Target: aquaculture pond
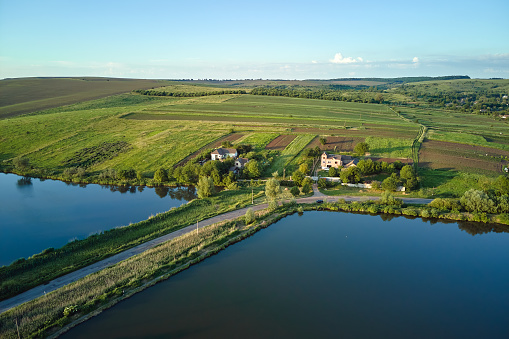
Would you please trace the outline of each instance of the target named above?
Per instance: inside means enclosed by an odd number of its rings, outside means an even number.
[[[490,226],[473,224],[433,223],[419,219],[394,218],[333,212],[306,212],[303,216],[292,215],[167,280],[133,296],[69,331],[64,338],[378,338],[509,338],[509,322],[507,318],[509,307],[509,235],[506,228],[495,227],[496,233]]]
[[[175,188],[161,187],[153,188],[138,186],[81,185],[52,180],[44,180],[33,178],[26,178],[11,174],[0,173],[0,265],[7,265],[21,257],[28,257],[49,247],[60,247],[75,239],[82,239],[94,233],[144,220],[156,214],[184,204],[195,197],[195,187],[185,187]]]

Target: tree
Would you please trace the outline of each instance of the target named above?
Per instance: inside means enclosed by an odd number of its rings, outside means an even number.
[[[303,181],[302,184],[302,191],[305,195],[306,194],[312,191],[312,183],[311,179],[306,177]]]
[[[330,169],[329,167],[328,176],[331,177],[336,177],[338,175],[338,171],[335,167],[331,167]]]
[[[369,150],[369,145],[365,142],[360,142],[362,143],[358,143],[354,148],[354,152],[361,156],[368,152]]]
[[[166,169],[160,168],[154,173],[154,181],[158,182],[159,183],[167,182],[168,180]]]
[[[277,197],[281,192],[280,184],[278,180],[274,178],[271,178],[267,180],[265,187],[265,193],[268,199],[271,200],[275,200]]]
[[[509,177],[501,175],[501,176],[498,177],[495,183],[496,191],[499,195],[509,194]]]
[[[233,145],[231,141],[227,140],[225,142],[224,140],[221,144],[222,147],[227,148],[233,147]]]
[[[253,159],[254,160],[250,160],[246,165],[244,169],[244,172],[248,178],[256,178],[260,177],[261,173],[261,166],[258,161]]]
[[[292,177],[293,181],[299,186],[302,186],[302,183],[305,177],[305,175],[299,170],[297,170],[293,172]]]
[[[299,171],[303,173],[305,175],[307,175],[309,172],[309,167],[307,163],[305,162],[303,163],[299,166]]]
[[[294,196],[298,196],[300,194],[300,190],[299,190],[298,186],[293,186],[290,191],[290,193]]]
[[[117,178],[121,180],[128,180],[136,178],[136,171],[133,169],[119,169],[117,173]]]
[[[319,141],[321,144],[321,145],[325,145],[327,143],[327,139],[325,137],[321,137],[320,136]]]
[[[403,181],[403,183],[406,189],[410,189],[411,190],[416,188],[420,185],[419,184],[416,174],[413,167],[410,165],[406,165],[401,168],[400,173],[400,177]]]
[[[382,188],[387,191],[396,191],[399,183],[399,180],[396,173],[392,173],[391,176],[383,180],[382,184],[381,185]]]
[[[351,166],[345,170],[341,171],[340,176],[342,182],[347,183],[357,183],[359,182],[361,177],[360,175],[360,171],[357,167],[353,166]]]
[[[206,197],[210,196],[215,193],[215,191],[214,180],[210,177],[201,176],[197,185],[197,191],[198,197],[202,199]]]
[[[255,221],[255,215],[252,209],[253,208],[248,208],[246,212],[244,217],[245,223],[246,225],[250,224]]]
[[[469,189],[471,190],[466,191],[460,199],[461,203],[466,210],[470,212],[479,212],[496,213],[497,207],[495,203],[487,194],[482,191],[477,190],[473,189]]]
[[[319,179],[318,180],[318,187],[323,188],[327,188],[327,182],[325,178],[321,178]]]

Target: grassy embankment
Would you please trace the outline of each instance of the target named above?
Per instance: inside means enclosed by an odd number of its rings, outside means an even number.
[[[53,251],[44,251],[27,259],[21,259],[8,266],[0,267],[0,299],[11,297],[31,288],[49,281],[57,277],[76,270],[150,240],[210,217],[243,207],[251,205],[251,189],[246,188],[234,191],[223,191],[215,196],[199,200],[195,200],[185,205],[157,215],[145,221],[128,226],[109,230],[97,235],[93,235],[85,239],[75,241]],[[255,198],[263,196],[262,187],[254,187]]]
[[[494,232],[508,232],[507,227],[498,225],[488,225],[476,223],[462,225],[461,220],[467,220],[474,217],[470,214],[436,210],[425,206],[391,206],[369,201],[348,203],[341,201],[337,203],[312,204],[299,207],[294,204],[284,205],[272,212],[264,211],[259,212],[256,222],[246,226],[241,217],[234,221],[221,223],[206,227],[200,230],[198,234],[193,232],[160,245],[139,255],[77,281],[35,300],[17,307],[0,315],[0,326],[2,337],[9,338],[17,338],[15,320],[17,319],[22,337],[43,336],[65,330],[93,316],[95,312],[112,306],[118,302],[179,272],[234,243],[243,239],[279,220],[287,215],[308,210],[320,210],[358,212],[374,214],[383,212],[382,218],[389,219],[399,215],[410,217],[438,218],[460,220],[460,228],[471,234]],[[490,216],[493,221],[502,221],[499,216]],[[505,224],[509,224],[509,220],[505,220]]]

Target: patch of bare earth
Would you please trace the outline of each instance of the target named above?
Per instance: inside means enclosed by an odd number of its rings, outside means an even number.
[[[272,140],[265,148],[265,149],[270,150],[283,150],[295,139],[296,135],[279,135],[279,136]]]
[[[500,157],[509,157],[509,152],[492,148],[440,141],[426,140],[422,145],[419,155],[419,165],[423,167],[435,169],[443,168],[461,170],[467,170],[472,169],[478,171],[484,171],[501,172],[508,162]]]

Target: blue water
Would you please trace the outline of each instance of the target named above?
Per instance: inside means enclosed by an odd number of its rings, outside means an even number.
[[[377,216],[330,212],[306,212],[303,216],[293,215],[175,276],[124,301],[68,332],[63,338],[358,338],[509,338],[509,230],[472,235],[458,227],[456,223],[429,223],[418,219],[412,220],[401,217],[386,221]],[[472,234],[475,227],[467,226]]]
[[[61,181],[33,179],[25,180],[17,175],[0,173],[0,265],[7,265],[21,257],[28,257],[50,247],[59,247],[76,238],[81,239],[95,233],[147,219],[151,215],[166,211],[173,207],[178,207],[194,197],[194,188],[170,188],[126,187],[91,185],[72,185]]]

